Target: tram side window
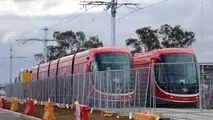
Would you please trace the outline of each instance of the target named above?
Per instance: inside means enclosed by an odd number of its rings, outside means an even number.
[[[97,64],[94,60],[91,64],[91,81],[93,85],[96,89],[98,89],[97,86],[98,85],[100,85],[97,83],[97,79],[96,79],[98,72],[97,74],[98,68]]]
[[[91,70],[92,74],[91,72],[92,80],[93,84],[94,83],[95,75],[94,76],[95,72],[99,71],[98,70],[97,64],[94,60],[91,64]]]
[[[97,63],[94,61],[91,63],[91,72],[98,71]]]
[[[163,65],[159,64],[160,65],[156,65],[155,70],[155,79],[156,79],[158,83],[162,84],[166,83],[165,82],[164,70]]]

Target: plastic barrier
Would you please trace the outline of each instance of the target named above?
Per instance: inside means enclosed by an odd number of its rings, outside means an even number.
[[[116,117],[119,118],[120,118],[120,113],[117,113]]]
[[[101,116],[104,116],[105,112],[103,111],[101,111]]]
[[[82,115],[82,119],[80,120],[89,120],[88,111],[89,110],[87,105],[81,105],[80,107]]]
[[[60,104],[56,103],[56,106],[60,108],[66,108],[67,106],[68,105],[62,104]],[[55,105],[54,104],[54,106],[55,106]]]
[[[12,111],[16,111],[14,112],[18,111],[18,99],[16,98],[12,98],[11,101],[11,106],[10,110]]]
[[[0,108],[6,108],[6,99],[3,97],[1,97],[0,100]]]
[[[134,120],[156,120],[161,119],[159,118],[164,116],[160,113],[155,113],[151,114],[147,113],[143,114],[145,113],[135,113],[134,116]]]
[[[101,111],[101,113],[100,113],[102,117],[112,117],[113,116],[113,112],[109,112]]]
[[[24,113],[28,115],[31,115],[32,116],[34,112],[34,100],[29,98],[28,98],[26,102],[26,108]]]
[[[113,115],[113,113],[111,112],[104,112],[104,117],[112,117]]]
[[[87,105],[83,105],[77,104],[75,106],[76,120],[89,120],[88,110],[89,110]]]
[[[80,105],[78,104],[76,104],[75,108],[75,112],[76,120],[81,120],[81,114]]]
[[[129,117],[129,115],[127,114],[122,113],[124,114],[122,114],[118,112],[117,114],[116,112],[116,117],[118,118]]]
[[[43,120],[56,120],[56,118],[54,112],[53,103],[51,102],[46,102],[45,104],[44,102],[45,108],[45,113],[43,117]]]

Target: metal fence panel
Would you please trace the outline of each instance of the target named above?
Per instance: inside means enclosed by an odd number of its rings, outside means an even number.
[[[16,96],[20,99],[26,99],[26,97],[30,97],[39,101],[48,101],[48,99],[56,103],[67,104],[72,104],[76,101],[82,104],[86,104],[93,108],[117,111],[124,111],[122,112],[133,110],[138,110],[142,108],[148,107],[147,105],[148,97],[147,99],[148,91],[148,87],[150,76],[150,67],[146,67],[142,68],[129,70],[117,70],[99,71],[95,71],[91,73],[86,73],[71,75],[60,77],[60,76],[53,78],[35,80],[25,84],[21,83],[12,83],[12,96]],[[5,90],[8,94],[10,92],[9,89]],[[7,88],[10,86],[6,85]]]
[[[155,95],[157,103],[156,104],[160,106],[161,105],[164,107],[170,107],[174,108],[176,107],[180,107],[181,104],[185,106],[189,107],[191,105],[197,104],[199,101],[198,96],[199,98],[199,81],[197,71],[197,67],[195,63],[168,63],[166,64],[155,64],[154,67],[155,74],[153,75],[156,86],[156,95]],[[185,103],[186,104],[183,104],[181,103]]]
[[[201,86],[201,93],[202,97],[201,98],[202,108],[205,108],[203,109],[213,106],[212,102],[213,98],[213,93],[212,95],[213,91],[213,64],[200,64],[200,74],[201,80],[200,78],[201,82],[200,80]]]
[[[151,105],[156,105],[155,109],[159,112],[165,113],[165,114],[169,115],[173,115],[178,113],[187,115],[189,110],[191,112],[188,114],[196,114],[199,112],[212,106],[212,99],[213,101],[212,93],[213,83],[212,85],[213,77],[213,64],[211,63],[165,63],[163,64],[155,64],[153,68],[154,68],[154,75],[151,75],[154,77],[154,81],[156,85],[155,88],[155,99],[156,103]]]
[[[169,63],[165,64],[152,64],[135,69],[127,70],[118,70],[96,71],[89,73],[84,73],[72,75],[68,75],[61,77],[60,76],[52,78],[35,80],[25,84],[21,83],[12,83],[12,92],[10,89],[10,85],[6,84],[6,92],[8,97],[15,96],[21,99],[26,99],[26,97],[31,97],[39,101],[48,101],[48,99],[56,103],[67,104],[72,104],[76,101],[82,104],[86,104],[93,108],[114,111],[126,112],[142,110],[149,110],[158,111],[162,108],[174,108],[181,107],[205,109],[213,105],[213,64],[197,63]],[[191,100],[197,101],[191,104],[189,101],[193,101]],[[11,92],[12,95],[8,94]],[[188,104],[183,104],[184,102]]]

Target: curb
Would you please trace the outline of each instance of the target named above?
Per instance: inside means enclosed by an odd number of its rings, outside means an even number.
[[[10,113],[18,117],[19,118],[23,119],[24,120],[42,120],[42,119],[30,116],[25,115],[21,113],[15,112],[5,109],[0,108],[0,111],[2,111]]]

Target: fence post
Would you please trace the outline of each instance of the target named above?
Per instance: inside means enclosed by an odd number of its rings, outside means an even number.
[[[9,83],[9,88],[10,94],[9,95],[11,99],[13,91],[12,93],[13,90],[12,87],[13,89],[13,84],[11,83]]]
[[[155,101],[156,102],[155,98],[156,100],[155,95],[155,87],[154,78],[155,80],[154,71],[154,62],[152,59],[151,70],[151,82],[153,91],[152,95],[153,93],[153,111],[151,112],[156,112],[156,106],[155,103],[156,105]]]
[[[202,98],[203,96],[202,96],[202,87],[201,84],[202,83],[201,80],[203,80],[201,79],[201,76],[200,76],[202,72],[202,76],[203,76],[203,72],[202,71],[203,71],[203,68],[202,65],[197,64],[197,71],[198,71],[198,85],[199,85],[199,108],[202,113]],[[202,71],[200,72],[200,68],[202,69]],[[202,77],[203,78],[203,77]]]
[[[146,104],[147,106],[147,99],[150,83],[149,85],[150,81],[150,70],[149,70],[150,67],[144,69],[149,69],[147,71],[148,72],[147,81],[146,92],[145,101],[144,106],[145,104],[144,108],[147,108]],[[150,102],[150,104],[151,104],[151,103]],[[146,71],[146,70],[145,70],[145,71]]]
[[[107,110],[108,112],[109,104],[109,100],[108,102],[109,96],[108,97],[109,93],[109,82],[112,83],[109,81],[110,77],[109,79],[109,74],[110,72],[108,67],[106,72],[107,76],[107,79],[106,77],[107,80],[106,79],[107,82],[107,100],[106,98],[107,102],[106,100],[107,104]],[[111,75],[111,74],[110,73],[110,75]]]
[[[103,80],[101,78],[101,73],[99,72],[98,74],[98,78],[100,82],[99,86],[100,84],[99,88],[100,86],[100,92],[102,92],[102,82]],[[101,94],[99,94],[99,107],[100,109],[102,107],[101,103],[102,103],[101,99],[102,100],[101,98]]]
[[[135,72],[134,80],[135,78],[134,82],[135,80],[134,89],[134,107],[132,108],[136,109],[136,104],[135,106],[137,97],[138,89],[138,70],[136,69],[137,70],[133,70],[131,71]],[[134,75],[134,74],[133,73],[133,75]]]

